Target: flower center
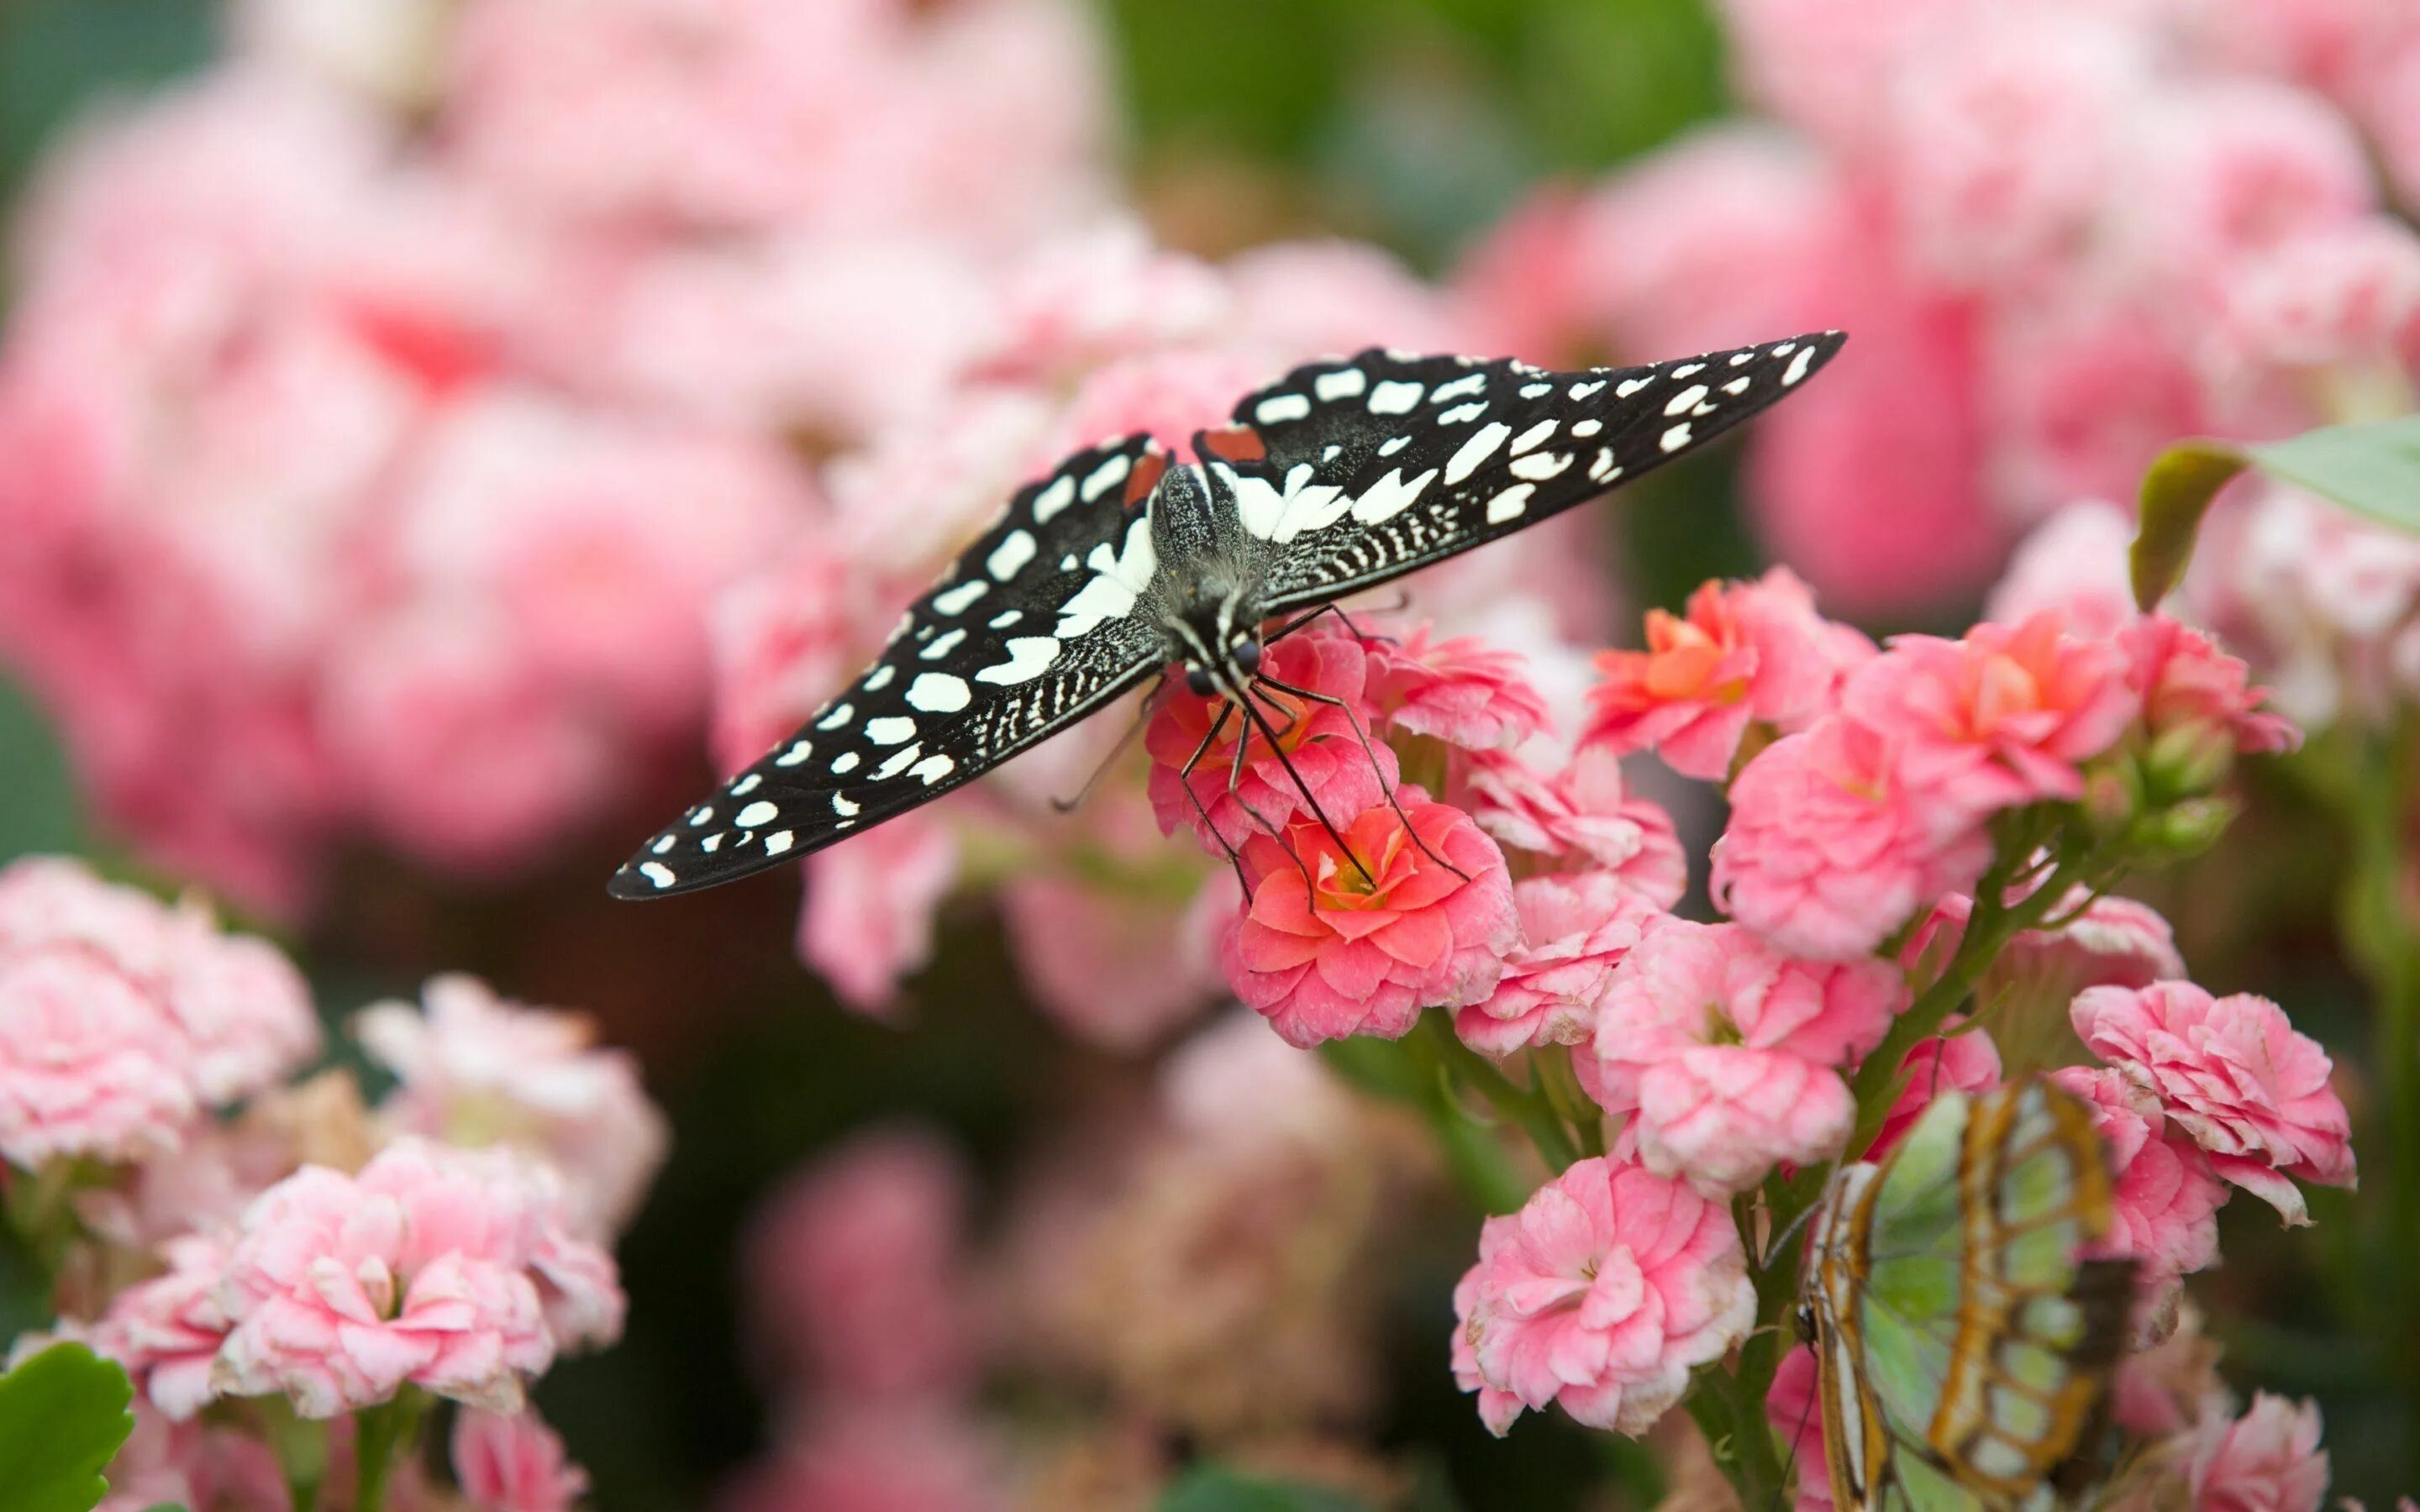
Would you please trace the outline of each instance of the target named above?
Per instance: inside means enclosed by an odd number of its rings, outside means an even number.
[[[1705,1007],[1706,1021],[1701,1035],[1701,1042],[1712,1045],[1736,1046],[1745,1043],[1745,1035],[1728,1014],[1722,1004],[1710,1002]]]

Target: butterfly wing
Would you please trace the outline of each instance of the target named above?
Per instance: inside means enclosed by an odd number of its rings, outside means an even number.
[[[1264,609],[1271,613],[1319,604],[1383,582],[1557,514],[1697,448],[1791,393],[1838,350],[1845,336],[1829,332],[1633,368],[1551,372],[1507,361],[1402,356],[1373,349],[1349,359],[1307,364],[1240,402],[1233,418],[1249,440],[1215,462],[1236,493],[1247,530],[1271,546]]]
[[[912,605],[874,665],[776,748],[644,844],[612,878],[613,896],[642,900],[705,888],[796,858],[946,794],[1135,687],[1161,663],[1162,637],[1126,615],[1154,569],[1147,501],[1168,456],[1150,438],[1136,434],[1078,452],[1015,496],[1001,517],[963,553],[946,579]]]

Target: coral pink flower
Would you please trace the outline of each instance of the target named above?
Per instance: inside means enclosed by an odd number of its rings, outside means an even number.
[[[457,1412],[450,1443],[450,1458],[458,1487],[476,1512],[568,1512],[589,1486],[586,1472],[567,1459],[561,1438],[528,1406],[514,1414],[500,1414],[471,1407]]]
[[[2076,798],[2083,792],[2079,764],[2109,748],[2136,712],[2137,699],[2127,685],[2125,659],[2117,645],[2069,637],[2063,616],[2054,611],[2036,615],[2013,627],[1985,622],[1956,642],[1922,636],[1904,636],[1851,677],[1842,698],[1850,717],[1898,742],[1896,766],[1911,793],[1978,814],[2042,798]]]
[[[1901,1062],[1902,1088],[1869,1147],[1858,1158],[1877,1161],[1889,1150],[1939,1095],[1946,1091],[1977,1092],[1998,1086],[2002,1078],[2001,1057],[1989,1033],[1980,1027],[1962,1027],[1962,1021],[1954,1016],[1944,1025],[1944,1033],[1912,1045]]]
[[[1594,1094],[1613,1112],[1635,1112],[1640,1157],[1657,1174],[1682,1176],[1704,1192],[1725,1194],[1755,1184],[1777,1162],[1811,1165],[1837,1152],[1854,1116],[1849,1089],[1834,1068],[1847,1065],[1878,1042],[1907,997],[1899,970],[1878,960],[1826,964],[1784,958],[1738,925],[1706,925],[1668,918],[1656,922],[1622,959],[1599,1006]]]
[[[564,1177],[571,1224],[591,1237],[611,1236],[627,1225],[663,1157],[669,1135],[662,1116],[644,1094],[635,1060],[625,1052],[595,1048],[596,1026],[585,1016],[508,1003],[473,977],[455,974],[433,978],[424,988],[425,1013],[401,1001],[377,1004],[356,1016],[353,1034],[370,1057],[395,1072],[399,1084],[379,1111],[396,1129],[466,1146],[512,1143],[544,1158]]]
[[[2016,624],[2046,609],[2063,612],[2071,633],[2090,640],[2113,639],[2138,618],[2128,573],[2129,553],[2136,526],[2130,513],[2098,499],[2068,504],[2043,521],[2019,546],[1987,602],[1987,619],[2003,624]]]
[[[2078,995],[2071,1011],[2073,1026],[2087,1047],[2134,1085],[2153,1094],[2168,1116],[2206,1151],[2218,1174],[2275,1206],[2288,1224],[2307,1223],[2304,1199],[2289,1176],[2328,1185],[2352,1186],[2356,1177],[2347,1111],[2329,1083],[2332,1062],[2318,1043],[2293,1030],[2279,1006],[2245,993],[2217,998],[2189,981],[2170,980],[2137,989],[2099,986]]]
[[[1736,1227],[1727,1209],[1677,1183],[1633,1166],[1584,1159],[1532,1195],[1518,1213],[1487,1219],[1481,1235],[1478,1261],[1455,1288],[1457,1376],[1466,1390],[1480,1392],[1481,1419],[1500,1437],[1523,1410],[1539,1411],[1559,1400],[1580,1424],[1637,1436],[1682,1397],[1694,1367],[1718,1358],[1745,1336],[1754,1318],[1754,1294]]]
[[[1613,970],[1662,910],[1614,873],[1601,871],[1533,877],[1513,886],[1523,941],[1505,961],[1504,973],[1492,995],[1457,1011],[1454,1028],[1466,1043],[1493,1056],[1546,1044],[1578,1045],[1594,1038],[1598,1007],[1610,984]]]
[[[228,1259],[220,1297],[233,1325],[216,1362],[211,1384],[225,1396],[285,1394],[305,1417],[325,1417],[384,1401],[405,1383],[501,1412],[519,1408],[524,1380],[546,1370],[560,1348],[617,1334],[621,1303],[609,1257],[561,1233],[551,1189],[509,1151],[460,1150],[408,1140],[388,1146],[355,1176],[309,1165],[265,1192],[246,1212]]]
[[[1395,795],[1404,817],[1384,802],[1369,809],[1342,831],[1349,853],[1313,821],[1299,818],[1286,827],[1284,841],[1259,834],[1249,839],[1242,853],[1251,899],[1221,951],[1228,979],[1236,995],[1297,1046],[1364,1032],[1391,1040],[1406,1032],[1424,1007],[1460,1008],[1490,995],[1520,932],[1505,861],[1494,843],[1460,810],[1430,801],[1419,788],[1405,786]]]
[[[2132,662],[2129,678],[2142,702],[2145,725],[2154,738],[2181,728],[2199,728],[2235,752],[2264,754],[2292,750],[2301,745],[2302,733],[2290,720],[2262,708],[2268,690],[2250,685],[2245,662],[2222,651],[2203,634],[2156,613],[2129,627],[2119,638]]]
[[[806,1381],[845,1392],[851,1401],[908,1397],[945,1399],[971,1382],[979,1331],[963,1269],[970,1191],[964,1165],[944,1142],[922,1131],[894,1129],[857,1136],[776,1193],[752,1222],[744,1251],[752,1309],[773,1361],[800,1369]]]
[[[1646,618],[1648,647],[1644,652],[1606,651],[1596,661],[1604,681],[1590,693],[1592,717],[1582,743],[1601,744],[1617,754],[1652,748],[1677,771],[1710,781],[1726,779],[1744,734],[1752,721],[1792,733],[1830,709],[1846,661],[1871,650],[1854,631],[1824,622],[1816,612],[1811,593],[1785,568],[1775,568],[1759,581],[1734,584],[1708,581],[1692,594],[1683,619],[1652,609]]]
[[[892,1006],[903,979],[931,959],[935,913],[958,879],[957,845],[949,829],[929,814],[904,815],[846,844],[819,852],[808,858],[806,898],[796,938],[800,958],[824,978],[843,1002],[861,1011],[879,1014]]]
[[[172,1421],[184,1422],[219,1395],[211,1381],[214,1362],[230,1325],[219,1294],[227,1261],[226,1246],[212,1238],[186,1234],[165,1245],[166,1273],[119,1291],[93,1330],[92,1347],[124,1365],[145,1399]]]
[[[2317,1404],[2309,1401],[2295,1404],[2283,1397],[2261,1391],[2244,1415],[2231,1421],[2212,1413],[2193,1434],[2184,1469],[2195,1512],[2318,1512],[2329,1481],[2329,1456],[2319,1447],[2322,1427]]]
[[[1618,759],[1601,750],[1582,750],[1551,778],[1542,778],[1515,753],[1473,752],[1466,779],[1470,794],[1466,805],[1481,826],[1504,845],[1549,858],[1561,865],[1611,872],[1641,896],[1663,909],[1675,905],[1687,888],[1688,864],[1670,816],[1655,802],[1629,795]]]
[[[1242,848],[1248,838],[1308,810],[1303,793],[1279,758],[1281,750],[1320,810],[1339,824],[1382,801],[1400,775],[1392,749],[1376,740],[1367,691],[1373,658],[1350,634],[1308,628],[1269,646],[1263,664],[1265,674],[1286,684],[1345,701],[1346,707],[1311,702],[1292,718],[1266,715],[1278,733],[1277,748],[1231,710],[1216,742],[1203,746],[1223,703],[1173,688],[1151,718],[1144,739],[1153,763],[1149,794],[1164,832],[1190,827],[1211,850]],[[1246,749],[1241,778],[1230,791],[1238,740]],[[1203,752],[1188,780],[1178,774],[1198,750]]]
[[[1717,903],[1733,918],[1782,950],[1815,959],[1850,960],[1868,954],[1926,904],[1945,893],[1970,889],[1991,860],[1991,843],[1972,813],[1910,792],[1900,778],[1894,742],[1855,720],[1835,717],[1767,748],[1746,765],[1730,788],[1730,818],[1712,855],[1712,887]]]
[[[1368,683],[1369,699],[1385,727],[1441,739],[1474,750],[1509,746],[1546,729],[1551,723],[1543,696],[1526,678],[1522,657],[1472,637],[1431,642],[1431,626],[1422,623],[1397,640],[1367,642],[1373,665]]]
[[[1819,1370],[1811,1346],[1801,1344],[1792,1348],[1777,1366],[1766,1398],[1766,1419],[1779,1436],[1795,1466],[1795,1512],[1829,1512],[1833,1505],[1819,1397]]]
[[[2071,1067],[2051,1072],[2051,1080],[2090,1105],[2115,1177],[2116,1228],[2104,1242],[2103,1252],[2138,1260],[2137,1292],[2160,1311],[2181,1276],[2206,1268],[2217,1258],[2216,1211],[2228,1196],[2202,1150],[2181,1134],[2171,1132],[2158,1099],[2115,1071]]]

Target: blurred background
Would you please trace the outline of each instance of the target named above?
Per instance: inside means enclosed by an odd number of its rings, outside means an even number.
[[[2408,410],[2420,256],[2400,209],[2420,177],[2420,34],[2389,0],[2086,4],[1649,0],[0,0],[0,197],[11,224],[0,423],[0,856],[67,850],[164,889],[196,886],[297,953],[331,1022],[447,968],[598,1017],[672,1118],[672,1157],[621,1252],[634,1305],[626,1344],[555,1370],[539,1396],[608,1508],[977,1506],[949,1481],[973,1418],[1019,1445],[1024,1505],[1132,1506],[1197,1450],[1438,1508],[1651,1504],[1672,1465],[1544,1417],[1490,1442],[1444,1365],[1449,1292],[1477,1221],[1382,1113],[1327,1107],[1315,1064],[1223,1024],[1197,917],[1218,879],[1156,836],[1135,793],[1055,829],[1037,799],[1082,783],[1092,744],[942,819],[819,857],[806,909],[788,877],[635,909],[602,892],[630,842],[780,735],[862,661],[905,601],[1038,461],[1138,419],[1187,428],[1294,360],[1372,342],[1580,364],[1846,326],[1848,356],[1752,440],[1674,469],[1559,533],[1421,590],[1421,610],[1528,651],[1550,684],[1703,579],[1785,561],[1875,633],[1967,624],[2025,535],[2049,521],[2123,542],[2121,505],[2162,444],[2193,432],[2257,437]],[[2347,1255],[2344,1195],[2326,1193],[2318,1240],[2287,1245],[2257,1203],[2226,1212],[2225,1344],[2250,1378],[2322,1400],[2340,1490],[2381,1504],[2416,1483],[2411,1364],[2360,1335],[2363,1267],[2409,1263],[2410,1234]],[[2200,603],[2319,730],[2406,698],[2420,563],[2316,554],[2293,498],[2234,500]],[[965,1313],[926,1319],[956,1395],[897,1418],[836,1427],[783,1340],[784,1225],[853,1209],[852,1180],[899,1193]],[[2341,852],[2285,780],[2167,909],[2198,980],[2268,992],[2331,1046],[2360,1042],[2362,988],[2331,935]],[[1324,1108],[1284,1149],[1230,1148],[1216,1100],[1285,1095]],[[933,1488],[855,1501],[836,1443],[936,1468]]]

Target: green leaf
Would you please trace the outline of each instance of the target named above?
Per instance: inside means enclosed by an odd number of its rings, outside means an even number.
[[[2253,461],[2265,473],[2330,499],[2363,516],[2407,532],[2420,532],[2420,416],[2408,416],[2381,423],[2324,427],[2288,440],[2249,447]]]
[[[125,1371],[79,1344],[60,1344],[39,1353],[0,1378],[0,1507],[8,1512],[90,1512],[109,1490],[101,1473],[133,1428],[131,1384]]]
[[[40,713],[15,686],[0,678],[0,863],[32,853],[71,853],[83,848],[77,799],[69,762],[53,730]]]
[[[1249,1476],[1225,1466],[1199,1465],[1179,1478],[1162,1496],[1157,1512],[1370,1512],[1365,1504],[1329,1489]]]
[[[2197,438],[2174,444],[2157,457],[2145,476],[2140,498],[2138,533],[2131,550],[2131,580],[2137,606],[2148,612],[2175,587],[2189,562],[2200,524],[2217,492],[2247,466],[2251,458],[2229,442]]]

